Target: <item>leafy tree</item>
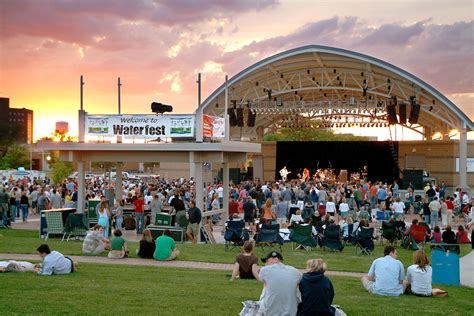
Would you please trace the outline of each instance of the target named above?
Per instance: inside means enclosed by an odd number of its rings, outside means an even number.
[[[29,167],[31,161],[30,156],[29,150],[25,147],[20,145],[10,145],[7,149],[6,153],[0,160],[0,169],[16,169],[19,167]]]
[[[116,168],[117,164],[116,162],[98,161],[94,161],[91,163],[91,167],[94,169],[103,169],[104,171],[105,172],[110,171],[114,168]]]
[[[69,161],[56,161],[52,166],[52,179],[54,183],[58,184],[62,182],[72,173],[74,169],[72,163]]]
[[[264,137],[264,141],[363,141],[369,138],[362,136],[357,136],[350,134],[337,134],[330,130],[324,130],[313,128],[279,128],[275,134],[269,134]]]

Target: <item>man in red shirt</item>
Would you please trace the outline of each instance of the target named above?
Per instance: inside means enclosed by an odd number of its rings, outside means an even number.
[[[139,194],[137,198],[134,202],[135,215],[136,225],[136,230],[137,234],[142,234],[144,225],[144,200],[142,194]]]
[[[451,225],[452,220],[453,218],[453,214],[454,206],[453,199],[452,197],[448,197],[445,202],[447,207],[447,225]]]
[[[229,205],[229,220],[232,220],[233,216],[233,214],[239,214],[239,203],[232,198],[230,198]]]

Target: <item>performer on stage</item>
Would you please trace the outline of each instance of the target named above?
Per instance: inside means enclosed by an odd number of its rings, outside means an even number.
[[[365,165],[362,170],[362,180],[363,178],[364,182],[367,182],[368,178],[367,180],[368,176],[368,167]]]
[[[303,176],[302,178],[303,182],[309,181],[310,175],[310,173],[308,169],[306,168],[304,168],[303,172]]]
[[[285,165],[279,172],[281,177],[282,177],[282,181],[286,182],[287,180],[287,175],[292,172],[290,171],[288,171]]]

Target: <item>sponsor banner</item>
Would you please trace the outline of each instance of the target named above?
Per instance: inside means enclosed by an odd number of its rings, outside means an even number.
[[[224,138],[225,136],[225,122],[224,118],[213,116],[207,115],[203,115],[203,137]]]
[[[88,136],[128,136],[136,138],[180,137],[194,137],[194,115],[105,115],[86,115],[85,120],[85,134]]]

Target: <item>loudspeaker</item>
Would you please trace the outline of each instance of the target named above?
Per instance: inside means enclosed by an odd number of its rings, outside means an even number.
[[[400,124],[406,124],[407,118],[407,114],[406,103],[400,103],[399,106],[399,116]]]
[[[387,105],[387,118],[390,125],[393,125],[398,123],[398,120],[396,114],[396,110],[395,105],[391,104],[389,105]]]
[[[256,117],[256,113],[249,109],[248,111],[247,124],[248,127],[254,127],[255,125]]]
[[[410,183],[414,186],[415,189],[423,189],[423,171],[421,170],[404,169],[403,172],[403,178],[402,189],[406,189]]]
[[[234,109],[230,108],[228,110],[229,119],[229,123],[231,127],[237,126],[237,117],[236,117]]]
[[[242,127],[244,126],[244,121],[243,110],[242,108],[238,108],[236,109],[237,121],[237,126]]]
[[[420,105],[416,103],[414,98],[412,98],[411,106],[411,110],[409,119],[409,123],[411,124],[415,124],[418,122],[420,110]]]

